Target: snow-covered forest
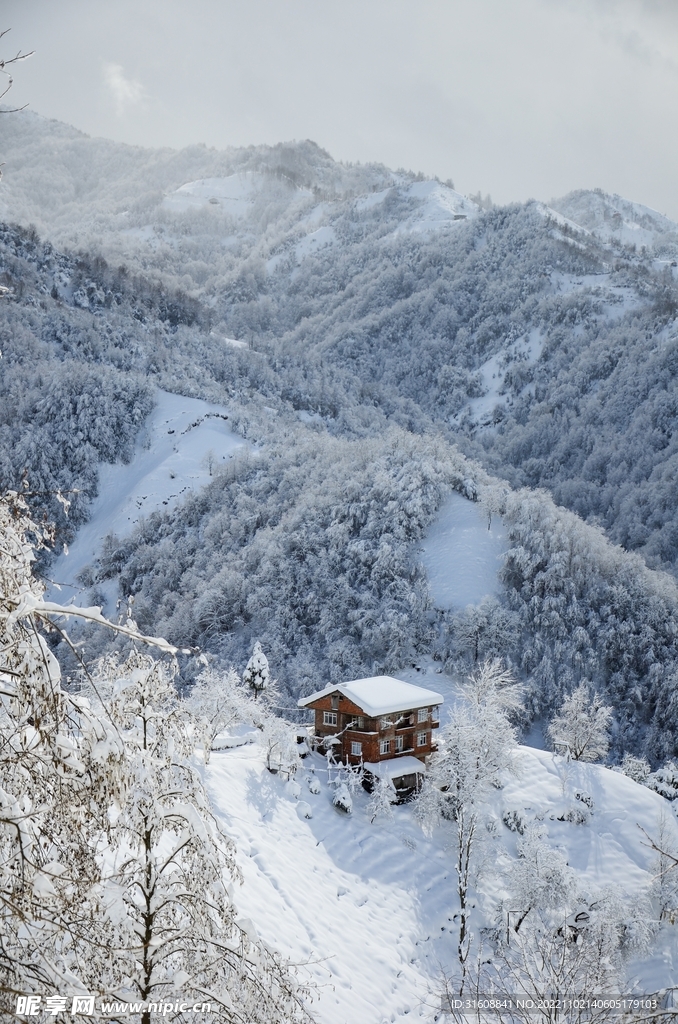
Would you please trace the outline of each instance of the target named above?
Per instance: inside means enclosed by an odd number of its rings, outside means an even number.
[[[320,1019],[340,1023],[382,999],[392,1022],[427,1013],[462,992],[591,990],[607,993],[676,987],[678,737],[678,496],[675,488],[678,325],[678,226],[640,205],[602,192],[576,192],[558,201],[497,207],[410,172],[338,163],[312,142],[229,150],[144,150],[86,137],[67,126],[22,111],[3,122],[3,145],[12,158],[0,187],[0,464],[2,560],[3,815],[1,971],[6,992],[21,993],[31,984],[155,1001],[182,987],[218,1002],[227,1020],[305,1021],[319,998]],[[295,701],[327,684],[382,674],[440,679],[447,703],[439,746],[417,799],[399,807],[387,782],[365,795],[358,776],[296,740],[306,720]],[[341,971],[361,972],[340,932],[357,926],[372,875],[383,889],[369,911],[378,937],[409,881],[417,878],[404,949],[385,958],[383,978],[405,977],[403,998],[357,979],[355,996]],[[325,876],[350,909],[321,936],[306,905],[292,924],[266,904],[300,898],[291,879],[299,857]],[[454,575],[473,546],[484,593],[433,586],[427,566]],[[331,984],[347,991],[335,1003],[324,993],[320,955],[331,957],[341,950]],[[168,908],[151,940],[138,942],[160,893]],[[146,890],[150,862],[176,848],[155,891]],[[444,520],[452,496],[477,518]],[[67,799],[42,789],[50,772],[65,780]],[[233,885],[243,876],[247,919],[237,916]],[[553,973],[564,949],[574,951],[570,978]],[[320,881],[312,895],[328,920],[333,912]],[[352,859],[365,842],[371,850],[363,875]],[[199,905],[190,902],[198,879],[209,882]],[[444,901],[423,895],[445,885]]]

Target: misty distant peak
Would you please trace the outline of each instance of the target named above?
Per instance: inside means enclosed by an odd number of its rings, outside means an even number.
[[[599,189],[591,190],[579,189],[551,202],[551,207],[574,223],[594,233],[604,240],[630,244],[652,246],[662,241],[675,241],[678,234],[678,225],[653,209]]]

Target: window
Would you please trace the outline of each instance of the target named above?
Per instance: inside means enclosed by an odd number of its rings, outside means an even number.
[[[418,711],[418,722],[420,723],[424,722],[428,720],[428,708],[420,708]]]
[[[323,724],[329,726],[337,726],[337,713],[335,712],[323,711]]]
[[[362,752],[362,742],[351,741],[351,754],[355,756],[361,756]]]
[[[364,729],[364,717],[361,716],[356,719],[356,727],[359,729]]]
[[[417,735],[417,744],[419,747],[427,745],[427,732],[419,732]]]
[[[432,721],[436,722],[439,721],[439,708],[440,707],[436,706],[432,709],[432,713],[431,715]]]
[[[404,739],[402,735],[396,736],[395,746],[396,752],[401,752],[404,748]]]
[[[380,754],[389,754],[391,746],[391,741],[388,739],[380,740]]]

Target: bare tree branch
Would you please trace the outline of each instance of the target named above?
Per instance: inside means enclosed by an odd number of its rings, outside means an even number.
[[[7,78],[6,87],[0,93],[0,101],[9,92],[13,85],[14,80],[11,74],[6,68],[16,63],[27,59],[34,54],[35,50],[25,53],[18,51],[16,55],[10,58],[4,59],[0,59],[0,71]],[[24,104],[23,106],[11,109],[0,110],[0,114],[18,112],[26,108],[28,104]],[[11,30],[7,29],[0,32],[0,40]]]

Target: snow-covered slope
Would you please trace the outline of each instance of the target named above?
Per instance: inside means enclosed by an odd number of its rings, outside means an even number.
[[[213,754],[205,775],[214,806],[227,831],[235,840],[245,883],[236,897],[240,910],[251,918],[262,937],[296,961],[304,961],[319,986],[316,1010],[320,1024],[399,1024],[426,1017],[436,1008],[440,967],[454,962],[456,905],[453,856],[442,832],[427,840],[413,819],[412,804],[395,807],[393,821],[370,823],[366,812],[367,796],[360,788],[354,795],[351,817],[333,807],[325,760],[314,754],[307,758],[300,777],[301,789],[265,771],[263,749],[252,745]],[[598,766],[570,763],[543,751],[518,747],[519,777],[508,777],[486,810],[497,831],[485,831],[485,868],[478,881],[474,931],[495,923],[496,902],[505,895],[502,876],[515,854],[517,836],[501,822],[505,812],[515,810],[526,820],[542,820],[550,843],[564,852],[583,885],[593,889],[616,885],[630,898],[648,888],[653,876],[653,854],[644,844],[639,825],[656,835],[660,815],[671,807],[660,797],[619,774]],[[651,991],[678,981],[678,963],[668,935],[662,934],[656,953],[642,965],[634,965],[637,991]],[[588,825],[559,820],[577,802],[576,792],[587,794],[594,804]],[[308,787],[315,778],[321,783],[317,794]],[[669,824],[678,839],[676,819]]]
[[[604,241],[616,241],[623,244],[652,247],[664,241],[678,243],[678,225],[653,209],[638,203],[631,202],[616,194],[612,194],[597,190],[578,190],[551,202],[551,207],[578,225],[594,233]]]
[[[184,184],[164,197],[162,205],[167,209],[177,212],[203,208],[209,205],[216,205],[222,208],[232,216],[239,217],[245,216],[258,186],[262,187],[258,176],[250,172],[221,177],[201,179]]]
[[[402,189],[403,195],[419,202],[414,214],[405,220],[399,228],[397,233],[402,233],[436,231],[449,228],[458,222],[477,216],[480,211],[476,203],[442,183],[434,180],[430,181],[415,182]]]
[[[157,510],[171,508],[186,494],[205,485],[211,477],[243,444],[242,439],[229,428],[226,410],[203,401],[159,391],[156,404],[139,437],[133,458],[129,464],[101,464],[99,472],[99,493],[92,505],[90,520],[79,531],[69,551],[57,558],[50,571],[51,578],[64,589],[58,598],[63,601],[73,597],[76,604],[81,591],[76,577],[96,556],[106,535],[113,533],[123,538],[140,520]],[[50,596],[56,600],[57,588],[53,587]]]
[[[496,594],[501,589],[498,577],[502,556],[506,549],[506,535],[499,516],[493,516],[489,530],[486,516],[479,505],[454,492],[448,498],[428,531],[421,548],[421,559],[427,572],[431,594],[437,607],[448,609],[479,603],[483,597]]]

